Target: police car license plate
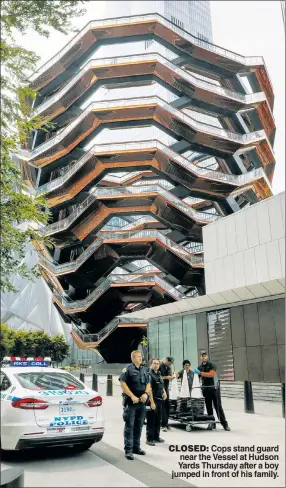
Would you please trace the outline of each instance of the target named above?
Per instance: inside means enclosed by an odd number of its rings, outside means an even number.
[[[60,416],[62,414],[75,413],[75,409],[70,406],[60,406],[59,408],[59,412]]]
[[[58,433],[65,432],[65,428],[63,427],[50,427],[52,428],[47,428],[47,431],[50,432],[56,432]]]
[[[90,428],[90,426],[83,426],[81,427],[72,427],[71,430],[74,431],[89,430]]]

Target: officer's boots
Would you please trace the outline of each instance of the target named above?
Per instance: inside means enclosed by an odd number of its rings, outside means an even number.
[[[134,456],[132,452],[126,452],[125,454],[125,458],[129,460],[134,460]]]

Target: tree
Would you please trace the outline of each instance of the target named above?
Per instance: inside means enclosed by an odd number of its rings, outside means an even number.
[[[1,322],[0,331],[0,360],[4,359],[3,358],[3,357],[8,356],[11,350],[14,343],[14,338],[15,332],[13,329],[9,329],[9,327],[5,324]]]
[[[29,269],[24,262],[25,250],[31,239],[36,243],[42,242],[43,238],[38,229],[39,225],[47,222],[49,214],[42,209],[46,208],[45,200],[32,194],[23,182],[19,168],[15,159],[15,155],[19,146],[25,143],[33,130],[41,126],[40,118],[33,115],[31,100],[35,99],[36,94],[28,85],[28,78],[39,60],[35,53],[16,44],[15,39],[15,34],[20,33],[24,35],[30,29],[43,36],[49,37],[51,28],[65,34],[72,31],[71,20],[85,12],[80,5],[86,2],[79,0],[1,0],[1,60],[2,66],[1,75],[1,179],[0,183],[1,199],[1,230],[2,238],[0,254],[2,272],[0,282],[0,291],[16,291],[11,282],[11,277],[16,273],[23,277],[31,279],[38,275],[37,268]],[[28,224],[33,223],[33,228]]]
[[[69,351],[69,346],[63,334],[57,334],[51,338],[51,344],[52,346],[51,351],[51,355],[52,361],[56,362],[57,365],[63,361],[68,355]]]
[[[23,357],[51,357],[52,361],[56,362],[57,364],[62,362],[67,356],[69,352],[69,344],[67,343],[64,335],[58,334],[52,337],[47,334],[43,331],[29,331],[15,330],[10,328],[5,324],[1,323],[0,336],[0,360],[9,355]]]

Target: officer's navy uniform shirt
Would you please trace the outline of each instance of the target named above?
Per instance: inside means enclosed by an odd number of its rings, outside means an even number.
[[[163,377],[168,376],[172,376],[171,369],[170,367],[166,365],[162,362],[160,365],[159,370],[162,376]],[[164,379],[164,387],[166,391],[167,393],[169,389],[169,380]]]
[[[216,371],[216,366],[213,362],[209,361],[208,361],[205,363],[202,362],[198,368],[199,371],[207,373],[211,371],[212,370]],[[215,387],[215,377],[205,377],[201,376],[202,383],[202,387]]]
[[[146,389],[146,385],[150,383],[149,371],[145,367],[141,365],[137,368],[132,362],[124,368],[119,377],[119,381],[125,382],[134,396],[139,397],[144,394]]]
[[[151,387],[153,394],[154,399],[161,400],[162,400],[164,387],[164,381],[162,377],[160,370],[156,373],[153,369],[150,369],[150,381]]]

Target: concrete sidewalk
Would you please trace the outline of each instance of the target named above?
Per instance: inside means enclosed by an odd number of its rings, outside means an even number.
[[[270,417],[278,417],[282,418],[282,403],[278,402],[262,401],[255,400],[254,402],[255,410],[256,414],[261,414],[266,415]],[[226,410],[235,411],[239,412],[244,413],[244,399],[222,397],[222,401],[223,405]],[[98,378],[98,391],[102,396],[106,396],[107,379],[107,375],[99,375]],[[116,397],[121,398],[121,388],[118,379],[113,375],[113,396]],[[85,381],[86,385],[91,388],[92,386],[92,376],[85,375]]]
[[[270,473],[271,469],[259,469],[258,464],[264,462],[253,460],[251,464],[256,463],[256,468],[246,470],[252,473],[253,477],[241,477],[240,466],[244,461],[238,461],[239,476],[232,478],[230,468],[230,477],[220,477],[226,474],[209,477],[193,477],[187,480],[191,485],[201,487],[227,487],[231,486],[256,487],[285,487],[284,420],[281,416],[280,408],[270,402],[262,402],[258,409],[262,413],[248,414],[243,413],[243,406],[236,400],[224,399],[223,403],[227,419],[231,428],[231,432],[225,432],[219,424],[215,431],[198,430],[187,433],[183,425],[175,422],[171,431],[162,435],[166,442],[155,447],[145,446],[145,426],[142,436],[142,447],[147,451],[147,455],[140,457],[140,461],[161,469],[171,476],[172,472],[184,471],[179,468],[180,457],[183,453],[169,452],[169,445],[206,445],[211,455],[210,463],[218,463],[214,458],[214,454],[218,454],[217,448],[228,448],[232,450],[236,446],[244,447],[253,445],[262,447],[271,446],[278,446],[279,461],[272,461],[276,464],[279,463],[277,478],[254,477],[254,470],[266,471]],[[106,421],[106,430],[104,438],[104,442],[117,449],[124,455],[123,448],[123,431],[122,408],[119,388],[115,386],[115,397],[106,397],[102,391],[104,398],[104,409]],[[196,461],[199,465],[198,470],[211,473],[211,469],[203,469],[202,461],[199,461],[197,456]],[[91,449],[96,454],[99,446],[94,445]],[[181,478],[182,486],[186,483],[186,478]],[[228,469],[217,470],[227,474]],[[212,446],[216,446],[216,452],[212,453]],[[195,471],[193,468],[186,471]],[[174,479],[178,482],[180,478]]]

